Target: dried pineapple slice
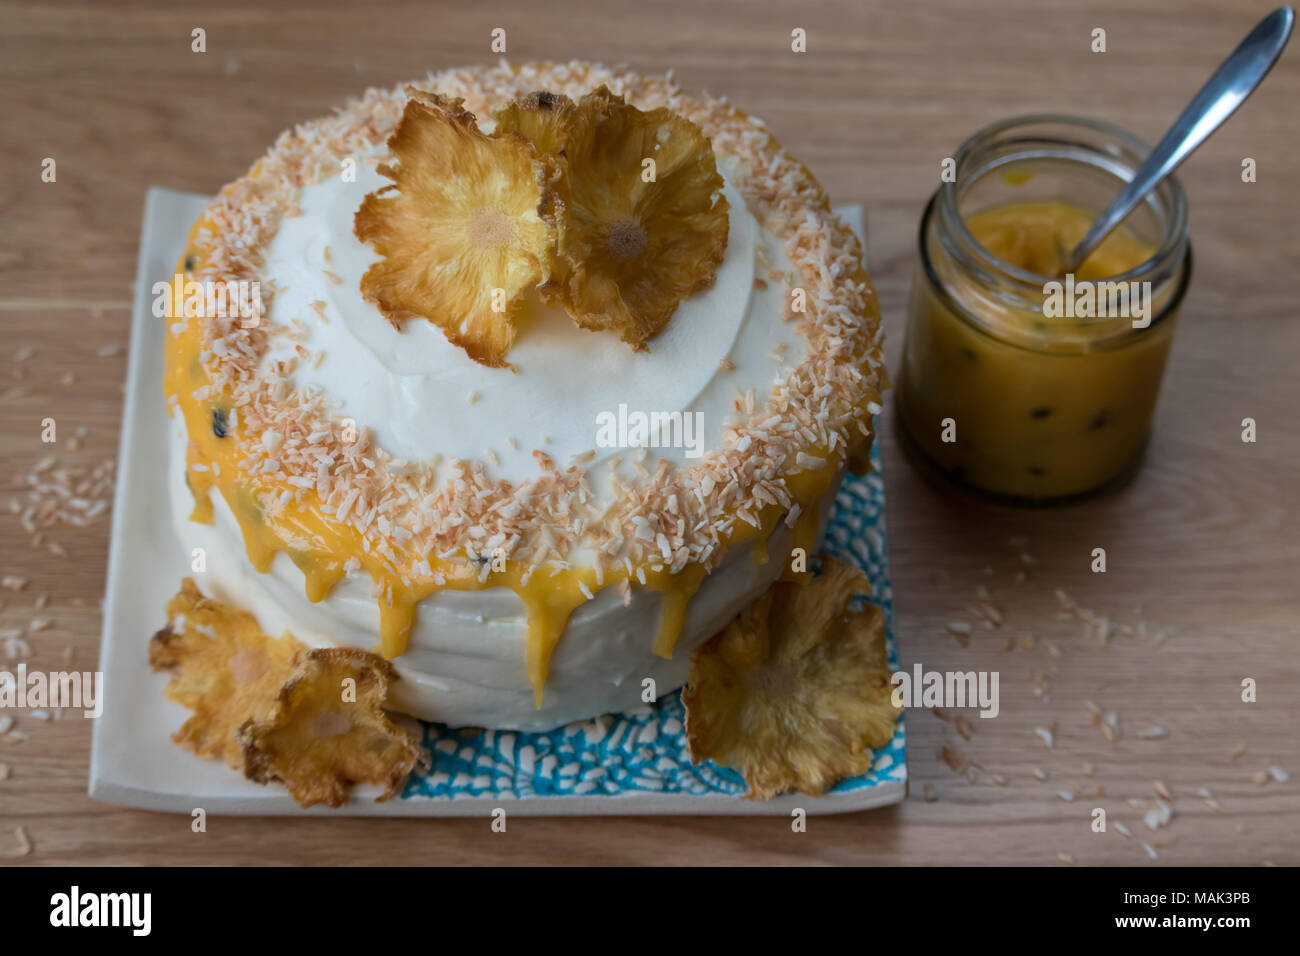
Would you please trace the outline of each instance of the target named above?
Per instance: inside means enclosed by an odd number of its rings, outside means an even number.
[[[750,787],[747,799],[767,799],[791,789],[819,796],[842,778],[866,772],[872,761],[871,749],[884,746],[891,739],[898,711],[892,702],[881,609],[871,605],[858,614],[849,611],[853,595],[869,592],[869,583],[859,569],[824,556],[822,574],[807,584],[777,583],[693,655],[689,682],[682,695],[686,710],[686,733],[693,762],[708,759],[739,770]]]
[[[497,134],[509,132],[518,133],[530,141],[538,152],[547,156],[560,157],[577,111],[577,105],[567,95],[541,91],[535,91],[515,99],[494,112]]]
[[[602,87],[580,100],[562,142],[565,194],[552,278],[540,288],[546,300],[562,305],[579,326],[592,330],[614,330],[638,351],[666,325],[683,299],[711,285],[724,256],[728,235],[728,209],[711,144],[698,125],[663,107],[644,113]],[[654,181],[643,180],[647,159],[654,160]],[[547,143],[554,141],[549,126],[544,125]]]
[[[548,187],[551,160],[541,158],[526,138],[507,131],[490,137],[479,131],[474,114],[463,109],[462,101],[411,88],[402,119],[388,143],[395,161],[377,168],[394,183],[366,196],[354,219],[354,231],[360,240],[373,246],[383,258],[366,270],[360,290],[395,325],[410,317],[424,317],[438,326],[452,343],[464,349],[476,362],[493,367],[510,367],[504,358],[514,340],[523,293],[549,277],[549,251],[554,242],[554,201]]]
[[[204,597],[190,578],[167,606],[169,624],[149,641],[149,660],[154,669],[174,671],[165,696],[195,712],[172,738],[177,744],[204,758],[219,758],[257,782],[282,781],[304,807],[322,802],[335,807],[347,801],[348,785],[359,781],[386,785],[380,801],[396,793],[424,752],[413,739],[384,715],[382,708],[388,686],[397,677],[392,665],[379,656],[354,649],[309,650],[289,633],[277,639],[266,636],[251,613]],[[343,700],[343,679],[355,679],[355,696]]]
[[[167,698],[195,712],[172,737],[175,743],[203,758],[221,758],[234,769],[243,767],[243,749],[236,739],[237,728],[248,720],[264,717],[274,704],[278,690],[291,675],[303,645],[289,634],[277,639],[266,636],[252,615],[222,603],[204,598],[192,579],[186,578],[176,596],[167,604],[168,626],[154,635],[149,644],[149,662],[154,669],[175,671],[164,692]]]
[[[273,711],[263,719],[250,721],[240,728],[238,736],[243,746],[245,774],[260,783],[279,781],[304,808],[320,803],[336,808],[347,802],[350,785],[359,782],[382,784],[385,790],[377,799],[383,802],[399,791],[410,772],[423,756],[423,750],[381,709],[390,683],[398,676],[389,662],[373,654],[350,648],[311,649],[300,657],[300,667],[280,691]]]

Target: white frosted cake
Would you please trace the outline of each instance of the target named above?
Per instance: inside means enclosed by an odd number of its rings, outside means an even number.
[[[288,631],[307,644],[377,650],[397,667],[391,702],[400,711],[453,725],[539,729],[637,706],[684,683],[691,653],[791,568],[794,548],[811,553],[844,470],[864,466],[883,381],[877,308],[853,233],[834,216],[816,180],[755,121],[721,100],[682,94],[669,79],[580,64],[455,69],[391,91],[370,91],[332,116],[288,130],[246,176],[224,188],[195,228],[181,268],[199,282],[258,281],[261,301],[249,315],[173,315],[167,342],[168,400],[173,410],[171,506],[181,543],[204,551],[203,591],[252,613],[270,635]]]

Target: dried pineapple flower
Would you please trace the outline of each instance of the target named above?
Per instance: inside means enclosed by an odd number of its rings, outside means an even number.
[[[166,697],[194,711],[172,740],[203,758],[219,758],[257,782],[282,781],[302,806],[324,803],[337,807],[346,801],[350,783],[366,782],[385,785],[382,801],[396,792],[424,753],[413,740],[384,715],[382,708],[389,684],[396,676],[391,664],[376,655],[353,649],[309,650],[289,633],[274,639],[264,633],[253,615],[232,606],[204,598],[192,579],[185,579],[177,596],[168,605],[169,625],[150,640],[149,657],[153,669],[174,671],[165,691]],[[355,693],[344,699],[344,678],[355,680]]]
[[[897,712],[891,700],[890,672],[887,664],[882,611],[873,605],[856,614],[849,609],[854,595],[870,592],[869,582],[859,570],[830,557],[823,557],[823,574],[806,584],[778,582],[694,654],[688,686],[683,690],[688,744],[693,761],[708,759],[739,770],[750,788],[748,799],[767,799],[791,789],[820,796],[840,779],[865,772],[872,763],[872,749],[884,746],[892,738]]]
[[[167,604],[168,626],[154,635],[149,644],[149,660],[153,669],[174,671],[164,693],[167,698],[195,712],[173,736],[173,742],[203,758],[219,758],[235,769],[243,767],[243,749],[236,739],[236,730],[248,720],[264,717],[274,703],[279,689],[294,671],[295,659],[304,646],[289,634],[277,639],[266,636],[252,615],[219,602],[204,598],[192,579],[184,579],[180,592]]]
[[[639,111],[603,86],[584,97],[570,114],[563,105],[549,110],[520,108],[501,117],[506,127],[535,132],[540,149],[559,147],[565,171],[559,185],[564,197],[552,277],[540,290],[548,301],[561,304],[579,325],[590,330],[612,330],[638,350],[666,325],[683,299],[711,285],[724,256],[728,237],[728,206],[711,144],[698,126],[667,108]],[[559,132],[567,118],[568,132]]]
[[[347,802],[350,785],[363,782],[384,785],[380,802],[397,793],[424,752],[382,709],[389,683],[397,677],[391,663],[373,654],[348,647],[310,650],[300,657],[300,666],[280,691],[273,711],[263,719],[247,722],[237,734],[244,747],[245,775],[258,782],[281,781],[302,807],[321,803],[337,808]]]
[[[477,362],[491,367],[508,367],[505,357],[514,340],[523,293],[548,278],[549,251],[554,241],[554,201],[548,190],[550,158],[542,158],[524,137],[504,130],[488,137],[478,128],[475,116],[462,108],[462,101],[411,88],[401,122],[388,142],[394,161],[377,169],[394,183],[366,196],[354,219],[354,230],[360,241],[371,244],[383,258],[366,270],[360,290],[395,325],[410,317],[426,317]]]
[[[521,135],[530,141],[539,153],[554,157],[560,157],[577,111],[577,105],[567,95],[541,91],[536,91],[516,98],[496,111],[494,115],[497,133],[513,132]]]

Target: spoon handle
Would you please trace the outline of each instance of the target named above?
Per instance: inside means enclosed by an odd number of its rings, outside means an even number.
[[[1280,7],[1263,19],[1224,62],[1196,95],[1134,175],[1126,187],[1097,220],[1064,260],[1062,273],[1072,273],[1108,234],[1128,216],[1144,197],[1178,166],[1233,113],[1266,76],[1284,49],[1292,29],[1294,14],[1290,7]]]

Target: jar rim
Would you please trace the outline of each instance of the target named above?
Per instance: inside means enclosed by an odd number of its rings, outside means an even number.
[[[981,148],[996,144],[1007,131],[1037,126],[1078,127],[1101,134],[1130,151],[1136,162],[1092,144],[1074,142],[1068,145],[1085,148],[1127,169],[1127,178],[1105,167],[1122,184],[1128,181],[1152,148],[1135,135],[1106,121],[1066,114],[1036,113],[1009,118],[983,127],[962,143],[954,158],[958,174],[955,181],[942,183],[926,205],[918,232],[920,260],[929,282],[968,323],[1003,342],[1033,351],[1043,351],[1000,335],[951,299],[933,265],[925,237],[936,208],[960,245],[1017,287],[1041,292],[1046,277],[1024,270],[995,256],[978,242],[958,209],[963,168]],[[1147,331],[1178,308],[1190,281],[1192,260],[1185,192],[1172,173],[1158,186],[1153,195],[1165,193],[1162,242],[1147,260],[1107,280],[1114,282],[1141,281],[1172,266],[1180,271],[1179,283],[1163,309],[1144,328],[1128,328],[1119,333],[1093,343],[1094,347],[1118,344],[1143,331]]]
[[[954,157],[956,168],[959,174],[956,181],[941,184],[939,191],[942,195],[945,214],[952,216],[962,239],[977,248],[983,248],[970,232],[957,207],[959,195],[957,187],[961,180],[960,172],[965,162],[981,147],[995,142],[1001,135],[1017,128],[1043,125],[1076,126],[1094,131],[1121,142],[1137,157],[1139,166],[1151,152],[1151,146],[1135,135],[1107,121],[1068,114],[1034,113],[1005,119],[981,128],[962,143]],[[1167,189],[1170,199],[1168,205],[1171,214],[1161,244],[1149,259],[1114,277],[1116,281],[1132,278],[1151,270],[1153,264],[1169,258],[1186,238],[1188,216],[1185,194],[1175,174],[1170,174],[1154,191],[1154,196]],[[1032,282],[1045,278],[1007,263],[1002,263],[1009,274]],[[1136,172],[1136,165],[1129,172]],[[988,258],[998,261],[990,254]]]

